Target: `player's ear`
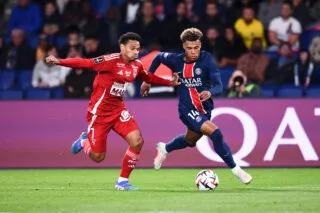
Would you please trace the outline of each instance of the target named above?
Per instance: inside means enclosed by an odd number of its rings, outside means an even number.
[[[125,47],[125,45],[124,44],[120,44],[120,50],[123,51]]]

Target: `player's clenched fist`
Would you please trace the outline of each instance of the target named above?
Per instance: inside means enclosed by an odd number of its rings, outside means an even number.
[[[51,55],[46,58],[46,63],[51,64],[59,64],[60,63],[59,59],[58,59],[54,56]]]
[[[177,86],[181,84],[181,82],[179,80],[179,75],[177,73],[173,73],[173,75],[171,81],[171,86]]]

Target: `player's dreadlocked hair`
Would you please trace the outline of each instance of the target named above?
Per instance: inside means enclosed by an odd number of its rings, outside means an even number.
[[[189,28],[185,30],[181,33],[180,38],[183,44],[186,41],[195,41],[200,40],[200,42],[203,36],[202,32],[199,29],[195,28]]]
[[[133,40],[138,41],[141,45],[142,40],[141,36],[139,34],[132,32],[128,32],[120,36],[119,40],[119,44],[123,44],[125,45],[129,40]]]

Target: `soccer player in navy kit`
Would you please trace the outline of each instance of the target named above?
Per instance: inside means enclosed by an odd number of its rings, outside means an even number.
[[[190,28],[183,31],[180,36],[185,52],[181,53],[169,53],[161,52],[156,55],[148,71],[154,73],[161,63],[167,66],[179,75],[181,83],[178,87],[179,101],[179,116],[181,120],[187,127],[187,132],[174,138],[173,140],[165,144],[161,142],[157,144],[157,149],[158,153],[154,161],[154,165],[155,169],[160,169],[162,164],[166,158],[167,154],[175,150],[182,149],[195,146],[197,141],[204,135],[208,136],[213,141],[214,149],[232,171],[234,175],[238,177],[241,182],[247,184],[252,181],[252,177],[235,163],[231,152],[227,144],[224,142],[222,133],[218,127],[210,121],[212,111],[214,107],[212,97],[222,92],[223,89],[220,74],[216,64],[211,54],[205,51],[201,51],[201,46],[202,32],[195,28]],[[148,95],[151,85],[144,82],[141,87],[141,95],[144,96]]]

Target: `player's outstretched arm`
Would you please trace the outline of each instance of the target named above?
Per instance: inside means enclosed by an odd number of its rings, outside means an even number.
[[[46,58],[46,63],[51,64],[59,65],[74,68],[92,69],[93,69],[94,64],[92,59],[74,58],[63,59],[59,59],[54,56],[51,55]]]
[[[149,72],[152,73],[154,73],[160,65],[161,63],[165,63],[167,62],[166,59],[168,57],[164,57],[164,53],[165,54],[167,53],[159,52],[154,58],[149,68]],[[143,82],[140,89],[140,95],[143,97],[148,96],[151,86],[151,84],[146,82]]]

